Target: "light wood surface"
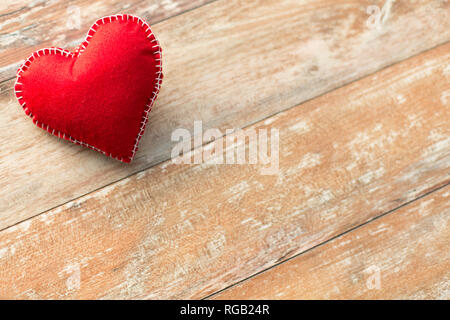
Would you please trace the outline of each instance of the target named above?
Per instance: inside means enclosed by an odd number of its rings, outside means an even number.
[[[445,94],[449,88],[450,44],[445,44],[353,83],[271,117],[247,128],[280,128],[280,172],[272,176],[261,175],[259,165],[177,165],[165,162],[0,232],[0,296],[8,298],[202,298],[270,267],[449,183],[450,146],[449,109]],[[423,235],[430,245],[439,244],[431,254],[448,258],[448,227],[440,231],[430,230],[430,236]],[[393,223],[403,235],[410,230],[399,216]],[[441,278],[443,265],[437,265],[434,275],[444,287],[448,278]],[[424,221],[425,227],[440,217],[433,211],[431,220]],[[415,225],[426,231],[419,219],[413,215]],[[85,173],[80,167],[66,175]],[[409,246],[407,242],[401,242],[398,250]],[[435,239],[436,235],[445,235],[443,242]],[[398,236],[403,241],[415,235]],[[401,210],[390,213],[402,215]]]
[[[450,185],[433,193],[375,221],[344,235],[295,258],[215,296],[214,299],[443,299],[448,300],[450,293],[450,255],[447,248],[450,241],[448,227],[450,215]]]
[[[148,19],[165,20],[152,26],[163,46],[165,79],[136,159],[132,165],[124,165],[95,152],[60,140],[35,127],[23,113],[11,92],[12,80],[6,80],[13,75],[19,60],[38,47],[52,44],[60,46],[75,46],[85,30],[68,30],[64,26],[66,5],[61,2],[46,8],[39,5],[23,9],[15,4],[8,4],[1,19],[3,31],[0,59],[1,76],[5,81],[0,86],[0,123],[2,147],[0,151],[0,230],[8,227],[143,170],[168,159],[173,144],[170,140],[171,131],[180,126],[192,130],[194,120],[202,120],[204,128],[216,127],[221,128],[244,127],[414,55],[447,42],[450,38],[448,12],[450,4],[446,1],[398,1],[393,4],[389,17],[379,28],[369,28],[366,24],[368,18],[367,9],[374,1],[277,0],[255,1],[221,0],[208,4],[174,17],[170,16],[203,3],[182,1],[160,1],[153,5],[138,1],[131,2],[127,12],[141,14]],[[105,2],[75,1],[82,9],[82,29],[86,29],[97,16],[121,11],[124,7],[120,1]],[[322,127],[327,124],[327,112],[323,109],[323,122]],[[438,104],[440,94],[430,87]],[[173,8],[164,13],[159,12],[165,7]]]

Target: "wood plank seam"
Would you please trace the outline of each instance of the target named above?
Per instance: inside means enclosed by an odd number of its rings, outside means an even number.
[[[13,262],[27,269],[23,280],[13,287],[5,276],[4,295],[26,296],[34,288],[36,296],[84,297],[88,296],[115,297],[204,297],[246,275],[250,275],[285,256],[287,252],[295,253],[336,234],[429,191],[448,179],[446,109],[439,99],[447,73],[448,51],[445,47],[397,66],[298,108],[293,109],[261,126],[283,126],[289,149],[299,151],[295,154],[285,154],[280,180],[259,177],[253,167],[185,166],[165,165],[78,201],[0,235],[1,243],[7,248],[1,263],[0,272],[20,274],[11,268]],[[65,286],[65,277],[57,272],[74,262],[81,263],[83,283],[80,291],[68,291]],[[323,152],[323,163],[311,168],[297,170],[301,155]],[[46,261],[42,253],[33,251],[37,240],[41,246],[54,253],[57,261]],[[234,184],[241,183],[243,178],[250,185],[239,195]],[[306,120],[310,130],[297,126]],[[213,199],[212,194],[220,200],[203,203],[204,199]],[[216,183],[224,190],[210,190]],[[321,192],[322,188],[329,188],[329,195]],[[241,254],[237,257],[229,251],[233,249]],[[211,235],[224,236],[209,241]],[[179,208],[187,209],[181,218]],[[284,198],[275,199],[274,191]],[[40,275],[39,282],[33,276],[36,272]],[[49,287],[41,287],[40,283],[49,283]],[[429,86],[429,91],[417,90]],[[98,282],[105,276],[109,281]],[[318,173],[325,175],[319,180]]]
[[[445,42],[434,47],[414,55],[404,60],[395,62],[389,65],[360,78],[341,85],[307,100],[298,104],[292,105],[260,120],[255,121],[239,129],[246,129],[254,125],[259,122],[262,122],[279,114],[300,106],[313,100],[324,96],[342,88],[364,79],[372,77],[375,74],[384,70],[388,69],[405,61],[412,59],[428,52],[430,52],[439,47],[447,45],[450,41],[445,41]],[[0,228],[0,232],[28,220],[55,209],[68,203],[79,199],[92,193],[97,192],[104,188],[109,187],[133,176],[138,175],[154,167],[170,161],[172,159],[165,159],[143,168],[120,179],[115,180],[103,186],[66,201],[60,204],[43,211],[26,219],[17,222],[5,228]],[[205,147],[209,142],[203,142],[203,144],[197,147],[192,148],[191,152],[194,152]],[[226,134],[220,137],[225,138]]]
[[[414,203],[363,227],[347,234],[324,245],[318,250],[311,251],[213,297],[213,299],[345,299],[409,299],[431,299],[448,300],[450,296],[450,253],[448,249],[450,234],[448,227],[450,220],[450,191],[448,187],[436,191]]]
[[[44,170],[31,175],[26,181],[16,176],[6,191],[0,189],[0,211],[9,211],[8,204],[16,211],[0,220],[1,228],[70,200],[140,169],[167,159],[170,148],[170,131],[178,127],[190,128],[192,115],[203,118],[210,127],[238,126],[242,127],[281,109],[307,99],[347,81],[368,73],[394,61],[400,61],[414,53],[436,45],[449,37],[442,11],[447,9],[448,4],[429,1],[396,3],[389,21],[379,31],[367,29],[364,22],[368,18],[364,8],[368,1],[336,1],[332,3],[308,0],[301,2],[286,0],[244,4],[238,1],[215,2],[208,8],[201,8],[157,26],[160,39],[165,42],[168,79],[150,121],[150,127],[132,166],[126,168],[117,166],[80,149],[55,144],[54,140],[46,139],[38,133],[35,137],[44,148],[49,149],[47,162],[55,163],[68,172],[73,168],[86,168],[83,172],[68,183],[51,167],[43,165]],[[13,119],[18,126],[11,128],[27,134],[31,134],[14,112],[8,111],[1,126],[9,127]],[[23,159],[36,152],[36,147],[18,139],[15,143],[17,149],[23,150]],[[11,156],[5,155],[5,162],[9,162],[14,173],[27,170],[22,161],[14,161]],[[49,189],[55,189],[51,194],[40,188],[36,188],[47,175],[55,177],[49,184]],[[211,91],[211,78],[220,79],[224,89]],[[405,39],[401,32],[411,19],[416,22],[409,30],[409,38]],[[266,52],[278,50],[279,62],[266,59]],[[199,59],[185,58],[181,53],[184,47]],[[425,13],[423,7],[434,3],[432,10]],[[11,102],[2,103],[5,109],[12,109]],[[222,13],[231,11],[232,21]],[[283,26],[287,21],[291,26],[288,32]],[[274,89],[266,83],[279,83]],[[31,201],[36,210],[29,210]],[[270,45],[266,45],[261,39],[267,39]],[[220,108],[225,102],[230,108]],[[197,60],[202,61],[202,69],[198,65]],[[262,75],[268,81],[259,81]],[[283,24],[276,22],[285,17]],[[192,79],[189,83],[179,79]],[[425,29],[431,30],[422,37]],[[236,99],[244,94],[246,99]],[[7,101],[8,96],[3,96],[3,101]],[[7,55],[5,61],[14,55]],[[323,25],[330,26],[325,31]],[[38,41],[45,40],[37,36]],[[237,80],[241,86],[235,86]]]
[[[188,8],[177,13],[166,16],[162,18],[151,21],[151,25],[156,25],[160,23],[164,22],[168,20],[188,13],[200,8],[211,4],[220,0],[206,0],[196,5]],[[28,7],[25,6],[21,8],[1,15],[0,14],[0,18],[17,13],[18,13]],[[11,68],[15,70],[22,64],[23,60],[15,62],[16,67]],[[34,28],[37,28],[38,24],[34,24],[29,27],[25,27],[28,31]],[[0,84],[8,81],[15,78],[11,76],[10,78],[0,80]],[[119,14],[124,10],[118,10],[110,15],[112,16]],[[85,39],[80,37],[78,43],[80,43]],[[139,1],[133,5],[135,5],[144,1]],[[2,68],[9,67],[7,66],[3,66]],[[53,20],[48,21],[53,23]],[[0,53],[1,54],[2,49]]]
[[[325,245],[337,239],[341,238],[347,234],[375,222],[380,219],[389,215],[396,214],[396,211],[411,205],[433,194],[450,186],[450,181],[447,181],[442,185],[432,189],[431,191],[425,193],[410,201],[404,203],[397,207],[387,211],[379,215],[375,216],[371,219],[367,221],[349,229],[322,242],[308,249],[281,261],[273,265],[233,284],[218,291],[206,296],[202,298],[202,300],[209,299],[213,298],[221,293],[226,291],[241,284],[254,278],[259,275],[276,268],[281,265],[289,261],[296,259],[305,254],[314,250],[318,250]]]

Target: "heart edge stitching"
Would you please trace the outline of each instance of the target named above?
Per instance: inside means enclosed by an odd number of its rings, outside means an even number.
[[[17,71],[16,81],[14,87],[14,92],[19,103],[22,107],[26,115],[30,117],[35,125],[57,137],[71,142],[78,145],[84,146],[101,153],[107,156],[125,163],[130,163],[134,158],[138,149],[138,146],[146,127],[148,120],[148,116],[151,111],[161,87],[163,77],[162,68],[162,50],[158,41],[151,29],[150,25],[141,18],[130,14],[117,14],[103,17],[97,20],[91,27],[87,33],[85,39],[74,52],[65,49],[54,47],[40,49],[32,53],[21,65]],[[136,22],[144,31],[152,46],[153,53],[156,61],[160,63],[156,65],[155,77],[155,84],[151,95],[148,99],[143,114],[140,127],[131,151],[131,156],[117,156],[107,152],[85,142],[76,139],[69,135],[58,130],[56,135],[56,130],[43,123],[39,123],[28,108],[22,94],[23,84],[20,82],[21,74],[28,69],[35,58],[40,57],[40,52],[42,55],[55,54],[60,54],[67,57],[78,58],[86,49],[90,40],[97,31],[98,27],[103,24],[110,23],[114,21],[119,21],[119,17],[123,21],[127,21],[131,19],[132,22]]]

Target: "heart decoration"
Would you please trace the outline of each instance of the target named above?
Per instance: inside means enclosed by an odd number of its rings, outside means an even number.
[[[86,38],[74,52],[55,47],[42,49],[35,52],[18,68],[15,86],[16,97],[26,113],[37,126],[60,138],[88,147],[123,162],[130,163],[137,152],[139,142],[144,132],[149,113],[158,94],[162,81],[161,48],[149,25],[141,18],[126,14],[120,14],[102,18],[96,21],[87,34]]]

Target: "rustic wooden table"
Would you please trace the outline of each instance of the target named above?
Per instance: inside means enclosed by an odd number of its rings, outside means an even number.
[[[450,298],[450,186],[450,3],[446,0],[395,1],[387,0],[258,0],[201,0],[109,1],[4,1],[0,5],[0,298],[85,298],[142,299],[165,298],[338,298]],[[32,51],[49,46],[76,48],[96,18],[117,13],[133,13],[149,21],[163,48],[164,82],[134,163],[126,165],[88,149],[58,139],[33,125],[17,103],[12,89],[17,68]],[[193,130],[194,120],[202,120],[204,129],[211,128],[279,129],[279,169],[276,174],[261,175],[261,164],[225,165],[206,163],[177,165],[171,162],[171,134],[177,127]]]

